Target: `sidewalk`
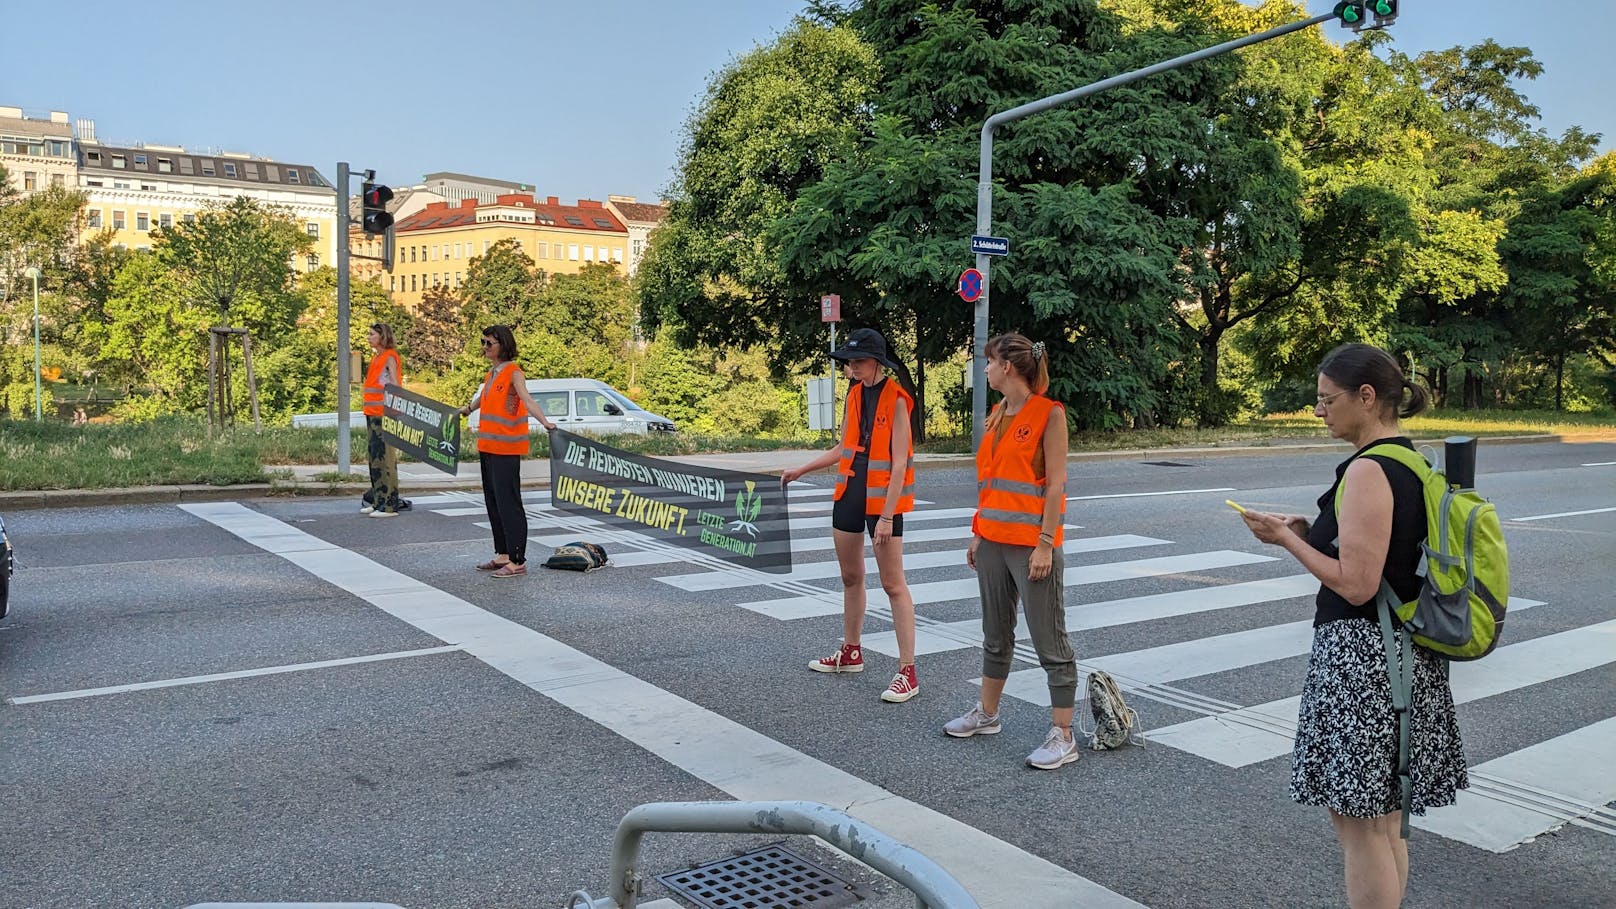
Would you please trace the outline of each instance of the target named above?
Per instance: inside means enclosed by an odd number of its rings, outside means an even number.
[[[357,496],[368,479],[364,463],[353,465],[346,483],[323,479],[336,473],[335,463],[265,468],[272,475],[271,482],[225,486],[191,485],[94,489],[0,491],[0,512],[22,508],[35,508],[234,500],[276,495]],[[1345,444],[1331,439],[1272,439],[1268,443],[1201,447],[1174,447],[1071,452],[1069,462],[1174,458],[1197,458],[1338,452],[1348,454]],[[823,453],[819,450],[776,450],[771,451],[670,456],[666,460],[754,473],[776,474],[788,467],[801,464]],[[456,490],[481,491],[480,476],[476,462],[461,463],[454,477],[418,463],[408,462],[399,464],[400,484],[406,495]],[[527,459],[522,462],[522,486],[529,488],[549,488],[551,478],[548,459]],[[966,467],[974,463],[974,455],[919,453],[915,458],[917,468]],[[1485,445],[1556,441],[1562,437],[1551,434],[1485,437]],[[1441,446],[1441,438],[1421,439],[1417,443]],[[272,476],[290,469],[291,479]],[[1588,438],[1616,439],[1616,434]]]

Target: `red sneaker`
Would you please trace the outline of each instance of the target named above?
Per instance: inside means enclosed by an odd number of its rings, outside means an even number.
[[[862,656],[862,648],[858,645],[850,645],[843,643],[837,653],[829,657],[814,660],[809,663],[809,668],[815,671],[827,673],[852,672],[862,672],[864,667]]]
[[[918,695],[919,691],[915,668],[912,664],[900,668],[888,688],[880,695],[883,701],[891,703],[902,703]]]

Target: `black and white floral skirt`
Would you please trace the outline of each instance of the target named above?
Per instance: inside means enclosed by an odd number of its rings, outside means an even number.
[[[1379,623],[1361,618],[1331,621],[1315,628],[1308,670],[1301,701],[1293,755],[1291,797],[1301,804],[1327,807],[1346,817],[1373,818],[1400,808],[1396,778],[1397,728]],[[1454,803],[1456,791],[1468,787],[1468,777],[1448,676],[1447,660],[1416,646],[1410,731],[1413,814]]]

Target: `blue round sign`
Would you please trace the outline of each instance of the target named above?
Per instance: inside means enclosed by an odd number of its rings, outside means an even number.
[[[970,268],[962,272],[959,278],[958,295],[966,302],[975,302],[982,296],[983,286],[983,275],[976,268]]]

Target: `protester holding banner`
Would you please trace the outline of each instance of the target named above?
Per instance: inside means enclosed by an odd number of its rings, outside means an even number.
[[[864,535],[871,537],[881,584],[889,599],[899,653],[899,670],[880,698],[893,704],[907,701],[919,693],[915,667],[915,624],[913,600],[904,577],[902,559],[903,514],[914,509],[913,449],[909,423],[914,398],[897,383],[885,376],[885,367],[895,367],[881,333],[868,328],[853,331],[845,345],[831,354],[853,379],[844,413],[841,445],[800,467],[782,472],[782,483],[789,483],[808,473],[837,463],[838,475],[832,518],[834,543],[842,578],[844,598],[844,637],[836,654],[810,662],[810,669],[826,673],[863,671],[861,632],[866,609]]]
[[[1043,744],[1026,758],[1027,765],[1050,771],[1080,758],[1080,751],[1071,728],[1077,681],[1075,661],[1064,623],[1062,550],[1068,427],[1064,408],[1044,395],[1050,382],[1044,345],[1012,332],[992,339],[986,344],[986,381],[1003,396],[985,422],[985,431],[976,456],[979,500],[966,561],[978,574],[983,614],[984,652],[980,702],[964,715],[946,724],[943,731],[957,738],[1001,732],[998,708],[1014,655],[1017,605],[1019,601],[1049,686],[1053,724]]]
[[[521,499],[521,461],[529,452],[529,413],[551,432],[556,428],[527,390],[525,376],[515,362],[518,347],[510,327],[503,325],[485,327],[481,341],[482,354],[492,364],[479,391],[461,411],[464,416],[480,409],[477,440],[483,492],[495,548],[495,558],[476,566],[478,570],[490,571],[495,578],[511,578],[526,575],[527,518]]]
[[[399,496],[397,473],[398,451],[385,443],[382,432],[384,409],[384,386],[401,385],[402,375],[401,359],[396,349],[392,326],[378,322],[369,327],[368,339],[373,355],[364,380],[362,401],[367,433],[367,456],[371,486],[363,496],[361,512],[373,518],[390,518],[409,508],[409,503]]]

